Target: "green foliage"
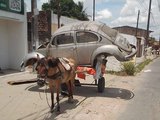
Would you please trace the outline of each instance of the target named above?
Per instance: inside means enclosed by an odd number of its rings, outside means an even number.
[[[60,17],[61,15],[65,16],[78,19],[81,20],[89,20],[88,17],[87,13],[86,13],[84,9],[83,11],[83,2],[78,2],[77,4],[72,0],[60,0]],[[57,0],[51,0],[50,3],[44,3],[42,6],[42,10],[51,10],[54,11],[52,12],[56,14],[58,13],[57,9],[58,11],[57,7],[58,9],[57,5],[58,6]]]
[[[133,62],[124,62],[126,63],[122,63],[122,71],[126,73],[128,75],[134,75],[136,71],[136,68]]]
[[[149,64],[152,60],[150,59],[146,59],[146,60],[138,65],[137,64],[136,71],[137,73],[144,69],[145,66]]]
[[[149,64],[152,60],[150,59],[146,59],[146,60],[139,64],[140,65],[135,66],[133,62],[128,62],[122,63],[122,70],[117,72],[115,71],[107,71],[106,73],[117,75],[123,76],[130,75],[135,75],[137,73],[141,72],[144,68],[145,66]]]

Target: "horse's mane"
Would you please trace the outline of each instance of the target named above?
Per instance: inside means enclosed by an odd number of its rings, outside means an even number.
[[[48,66],[51,67],[56,67],[58,65],[59,59],[57,58],[49,58],[47,64],[48,62]]]

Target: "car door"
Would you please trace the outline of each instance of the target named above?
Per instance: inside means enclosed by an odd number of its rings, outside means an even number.
[[[76,34],[76,45],[77,49],[76,47],[77,57],[79,59],[77,59],[79,63],[79,65],[90,65],[91,63],[91,56],[94,51],[97,47],[97,44],[99,40],[99,36],[97,34],[90,31],[77,31]]]
[[[57,57],[63,57],[72,58],[76,60],[75,53],[76,53],[75,50],[76,49],[75,42],[73,37],[73,33],[71,32],[64,32],[66,33],[62,33],[54,36],[51,43],[52,45],[51,49],[50,47],[50,51],[52,55],[52,56]]]

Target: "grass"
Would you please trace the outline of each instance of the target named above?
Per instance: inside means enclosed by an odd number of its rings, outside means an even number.
[[[107,73],[120,76],[133,76],[138,73],[142,71],[146,65],[147,65],[153,60],[149,59],[146,59],[146,60],[136,66],[135,66],[133,62],[128,62],[122,63],[122,67],[123,66],[121,71],[116,72],[118,71],[111,71],[113,70],[109,71],[106,71],[106,73]]]
[[[136,73],[138,73],[142,71],[146,65],[147,65],[153,60],[149,59],[146,59],[145,61],[136,66]]]

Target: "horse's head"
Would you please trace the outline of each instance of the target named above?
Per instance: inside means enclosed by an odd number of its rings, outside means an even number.
[[[52,58],[54,57],[50,58],[52,57],[46,58],[39,58],[37,54],[37,62],[36,69],[37,73],[40,78],[45,78],[46,77],[53,76],[54,78],[54,76],[57,72],[58,70],[56,69],[60,69],[58,67],[58,61],[59,63],[58,58]]]

